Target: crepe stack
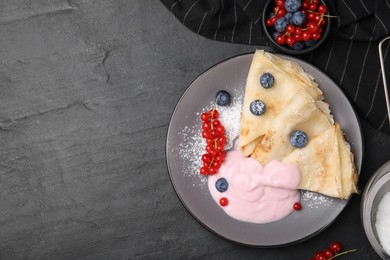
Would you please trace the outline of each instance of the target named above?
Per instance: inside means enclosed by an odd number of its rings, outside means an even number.
[[[246,156],[250,156],[264,165],[275,159],[288,163],[295,164],[301,171],[301,182],[299,188],[316,192],[329,196],[344,199],[349,198],[352,194],[357,192],[357,176],[351,151],[349,145],[345,140],[341,128],[334,121],[330,113],[329,105],[323,101],[323,93],[310,75],[306,73],[297,63],[283,59],[269,53],[257,49],[254,55],[247,79],[241,121],[240,133],[237,148],[240,153]],[[304,148],[295,148],[290,142],[290,133],[296,130],[304,131],[308,137],[308,142]],[[252,114],[249,109],[250,103],[255,100],[262,100],[266,105],[266,111],[263,115],[257,116]],[[264,88],[260,85],[259,78],[265,73],[271,73],[274,78],[274,85],[270,88]]]

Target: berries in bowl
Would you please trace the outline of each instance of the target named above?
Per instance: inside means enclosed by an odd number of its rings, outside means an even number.
[[[273,46],[279,50],[288,54],[297,55],[307,53],[314,50],[321,45],[329,33],[330,27],[330,18],[333,17],[329,15],[327,6],[324,1],[318,0],[269,0],[266,4],[263,13],[263,25],[265,33]]]

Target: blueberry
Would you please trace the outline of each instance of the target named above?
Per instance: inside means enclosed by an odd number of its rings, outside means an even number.
[[[317,42],[317,41],[310,39],[309,40],[305,42],[305,44],[307,47],[311,47],[315,45]]]
[[[293,13],[299,10],[301,6],[301,1],[299,0],[286,0],[285,3],[285,10],[286,8],[287,12],[291,12]]]
[[[216,189],[220,192],[225,192],[228,188],[229,185],[226,179],[224,178],[220,178],[216,181],[215,185]]]
[[[220,106],[225,106],[229,104],[230,102],[231,97],[229,93],[228,92],[224,90],[221,90],[217,92],[216,97],[217,104]]]
[[[284,15],[284,16],[287,20],[290,24],[291,23],[291,19],[293,15],[293,14],[289,12]]]
[[[303,49],[304,48],[304,44],[301,42],[297,42],[295,43],[290,47],[294,50],[297,50],[298,51]]]
[[[260,78],[260,82],[261,86],[265,88],[269,88],[273,86],[274,84],[274,78],[272,74],[268,73],[264,73]]]
[[[288,24],[288,22],[286,18],[285,17],[281,17],[277,19],[274,26],[275,30],[279,32],[284,32],[285,30],[285,28]]]
[[[296,26],[303,26],[305,24],[306,20],[306,15],[305,15],[300,11],[298,11],[294,13],[291,18],[291,23]]]
[[[306,133],[305,132],[300,130],[295,130],[297,131],[293,131],[290,136],[290,142],[293,146],[297,148],[301,148],[305,146],[306,145],[308,141],[308,137]]]
[[[255,100],[251,102],[250,107],[250,112],[255,115],[261,115],[265,113],[266,109],[266,105],[260,100]]]

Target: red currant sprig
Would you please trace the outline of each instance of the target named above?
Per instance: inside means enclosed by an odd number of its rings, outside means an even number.
[[[342,255],[357,251],[356,249],[352,249],[347,251],[341,252],[341,250],[342,248],[340,243],[338,242],[334,242],[330,245],[331,246],[323,251],[321,251],[317,252],[314,257],[313,257],[308,260],[330,260]]]
[[[213,107],[209,112],[205,112],[201,114],[202,126],[202,136],[206,141],[206,153],[202,155],[202,159],[203,165],[200,169],[200,174],[202,175],[215,174],[220,167],[225,157],[225,151],[224,146],[227,139],[225,135],[225,128],[218,119],[219,113],[216,109],[216,102]]]

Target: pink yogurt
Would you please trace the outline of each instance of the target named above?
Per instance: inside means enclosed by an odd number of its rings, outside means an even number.
[[[253,223],[267,223],[279,220],[289,215],[293,210],[294,203],[299,202],[299,193],[297,189],[301,179],[299,170],[295,165],[286,164],[276,160],[271,161],[264,167],[257,161],[251,158],[243,156],[237,151],[228,152],[224,161],[217,173],[208,177],[208,185],[211,195],[218,205],[221,198],[226,197],[229,202],[227,206],[221,206],[228,215],[238,220]],[[215,186],[216,181],[222,177],[226,179],[229,185],[227,190],[223,192],[219,192]]]

